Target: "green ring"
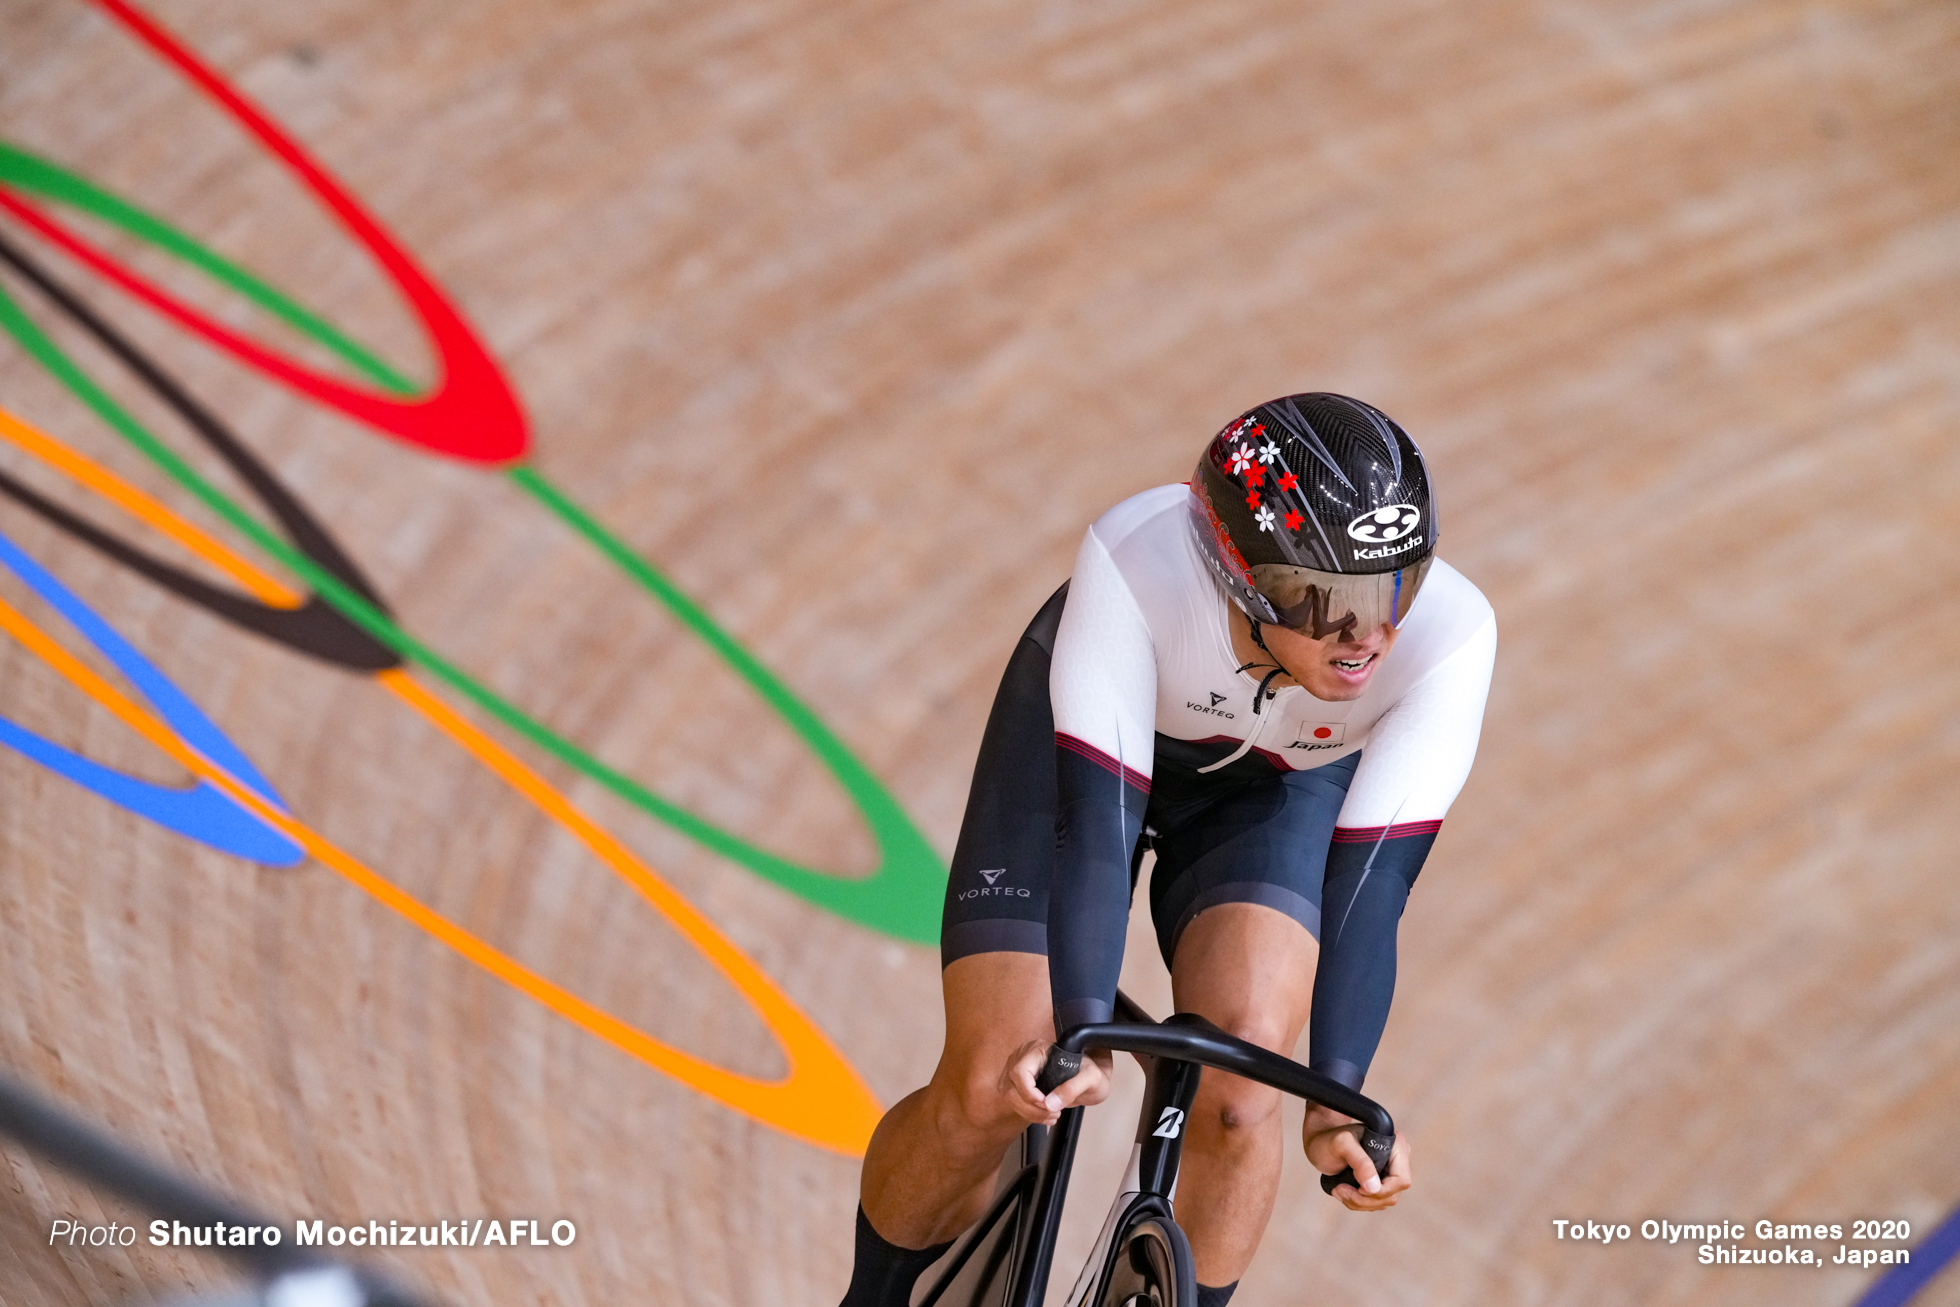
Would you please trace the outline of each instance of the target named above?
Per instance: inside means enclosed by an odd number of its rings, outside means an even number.
[[[849,794],[878,846],[881,860],[870,877],[847,880],[779,857],[653,792],[572,744],[424,645],[208,482],[103,391],[0,288],[0,326],[54,377],[154,464],[265,552],[283,563],[350,620],[408,660],[423,667],[523,737],[682,834],[828,911],[896,938],[930,945],[938,940],[945,871],[934,851],[891,794],[814,713],[686,594],[531,467],[513,466],[509,478],[587,540],[706,643],[805,743]],[[412,382],[328,323],[251,274],[152,216],[48,161],[0,141],[0,180],[86,211],[199,269],[314,340],[383,388],[405,397],[418,393]]]

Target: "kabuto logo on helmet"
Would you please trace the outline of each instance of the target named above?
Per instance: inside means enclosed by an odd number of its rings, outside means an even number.
[[[1347,534],[1354,539],[1370,544],[1390,543],[1403,538],[1417,530],[1421,522],[1421,511],[1409,504],[1397,504],[1380,508],[1356,517],[1346,527]]]

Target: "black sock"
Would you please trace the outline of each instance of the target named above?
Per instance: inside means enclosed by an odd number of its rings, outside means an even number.
[[[874,1230],[860,1205],[856,1219],[855,1260],[852,1281],[839,1307],[907,1307],[913,1287],[920,1274],[941,1257],[952,1246],[949,1242],[918,1250],[908,1249],[891,1244]]]
[[[1236,1288],[1238,1281],[1221,1287],[1209,1287],[1201,1284],[1197,1286],[1197,1299],[1198,1307],[1226,1307]]]

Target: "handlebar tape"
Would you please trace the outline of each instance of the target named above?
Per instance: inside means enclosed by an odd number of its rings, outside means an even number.
[[[1375,1167],[1378,1177],[1387,1177],[1394,1141],[1394,1134],[1379,1134],[1364,1127],[1360,1139],[1361,1145]],[[1353,1170],[1350,1166],[1336,1175],[1322,1175],[1320,1181],[1323,1191],[1331,1195],[1338,1186],[1345,1184],[1353,1186],[1358,1192],[1361,1188]]]
[[[1045,1095],[1076,1075],[1082,1064],[1082,1055],[1069,1052],[1057,1044],[1051,1044],[1046,1062],[1036,1080],[1036,1088]]]

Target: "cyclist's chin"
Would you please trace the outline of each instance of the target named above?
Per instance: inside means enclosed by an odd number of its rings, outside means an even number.
[[[1345,702],[1357,699],[1365,693],[1382,660],[1377,654],[1368,658],[1360,668],[1346,667],[1332,661],[1315,664],[1307,678],[1295,678],[1317,699],[1332,702]]]

